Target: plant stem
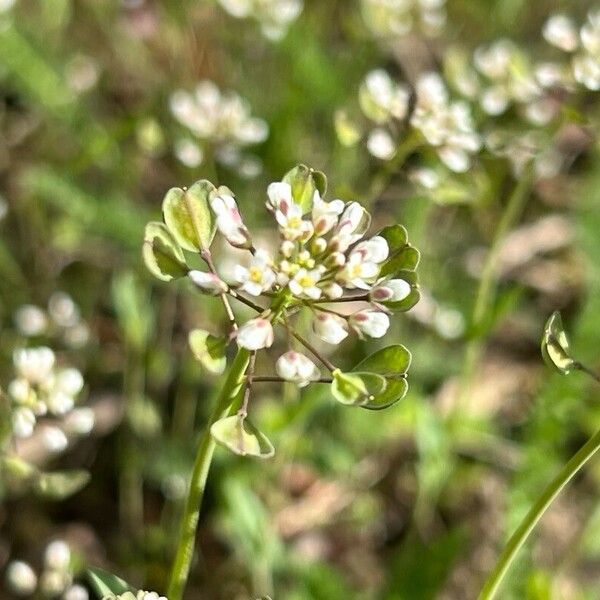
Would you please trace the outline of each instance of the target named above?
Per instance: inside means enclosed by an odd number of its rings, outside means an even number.
[[[515,558],[519,550],[523,545],[537,523],[553,501],[567,484],[575,475],[600,448],[600,429],[568,462],[546,488],[525,517],[506,545],[493,570],[485,583],[479,596],[479,600],[490,600],[495,597],[501,582]]]
[[[481,351],[484,325],[494,301],[498,275],[497,271],[501,248],[508,231],[516,223],[524,209],[532,185],[533,175],[531,166],[517,183],[507,201],[496,230],[481,273],[471,320],[473,335],[466,349],[462,372],[458,406],[462,405],[467,391],[470,385],[472,376]]]
[[[235,396],[239,393],[250,358],[250,352],[244,349],[239,349],[231,366],[230,370],[199,443],[181,524],[177,549],[171,572],[168,588],[168,600],[182,600],[184,590],[188,577],[193,556],[197,526],[208,474],[210,467],[215,447],[215,442],[211,436],[210,429],[215,422],[227,414]]]

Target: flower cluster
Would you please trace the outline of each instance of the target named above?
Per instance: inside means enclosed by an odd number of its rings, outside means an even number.
[[[38,419],[43,418],[46,422],[42,431],[42,440],[48,451],[59,452],[67,448],[68,440],[65,431],[74,435],[87,435],[94,426],[94,415],[92,410],[86,407],[76,408],[77,398],[84,386],[84,381],[80,371],[73,367],[57,368],[55,354],[48,346],[15,350],[13,357],[15,376],[6,387],[11,406],[12,432],[18,438],[26,438],[32,436]]]
[[[131,592],[127,592],[123,594],[118,595],[114,595],[104,596],[102,600],[167,600],[166,596],[159,596],[159,594],[155,592],[151,592],[145,591],[140,590],[135,594]]]
[[[7,567],[5,576],[9,589],[16,595],[27,598],[37,592],[44,598],[59,598],[63,600],[88,600],[89,594],[84,587],[74,582],[73,553],[68,543],[59,539],[48,544],[44,552],[42,573],[38,576],[32,566],[26,562],[18,560],[11,561]]]
[[[20,334],[26,337],[39,337],[43,336],[60,338],[66,345],[72,348],[80,348],[88,342],[90,334],[88,326],[82,318],[78,306],[69,295],[64,292],[56,292],[50,297],[46,310],[34,304],[25,304],[18,308],[14,315],[14,322]]]
[[[573,80],[589,90],[596,91],[600,90],[600,9],[594,9],[589,12],[585,23],[578,29],[573,20],[564,14],[553,15],[546,23],[543,29],[543,37],[549,44],[570,55],[570,68]],[[554,70],[564,73],[564,70],[555,64]]]
[[[417,29],[429,36],[437,36],[442,32],[446,22],[445,0],[361,0],[361,6],[364,20],[370,30],[378,37],[394,37],[406,35]]]
[[[406,391],[405,374],[411,359],[408,350],[399,345],[385,349],[387,360],[394,368],[378,374],[371,373],[380,363],[375,360],[364,377],[344,374],[297,330],[299,312],[309,311],[314,335],[327,344],[338,345],[353,332],[361,338],[382,338],[389,329],[392,310],[409,310],[417,301],[419,296],[415,271],[419,258],[419,252],[407,242],[406,230],[400,225],[389,226],[373,236],[367,236],[372,217],[357,201],[324,200],[326,185],[325,175],[300,164],[267,189],[266,206],[273,219],[278,240],[272,247],[258,247],[245,224],[232,191],[224,186],[217,188],[203,179],[186,190],[175,188],[168,192],[163,202],[164,223],[149,223],[146,229],[144,256],[149,269],[162,280],[186,277],[203,293],[220,297],[230,319],[231,333],[224,339],[198,329],[190,333],[190,345],[196,357],[210,371],[221,374],[226,366],[225,350],[229,341],[235,340],[241,352],[251,355],[274,344],[276,326],[287,329],[290,346],[276,361],[277,380],[293,382],[302,388],[314,381],[331,383],[333,396],[342,402],[381,409],[397,401]],[[217,230],[232,248],[246,252],[234,269],[230,280],[218,272],[209,248]],[[233,448],[251,432],[231,433],[232,422],[226,419],[211,431],[218,440]],[[240,324],[230,306],[232,299],[254,310],[257,315]],[[189,269],[183,250],[197,252],[207,265],[207,270]],[[320,368],[304,351],[308,352],[331,373],[332,378],[322,377]],[[254,358],[249,368],[248,387],[259,379],[253,378]],[[261,445],[246,440],[243,453]],[[238,416],[244,421],[247,398]]]
[[[218,0],[221,6],[231,15],[237,18],[254,18],[260,25],[261,31],[266,38],[275,41],[284,37],[291,23],[296,20],[302,11],[303,7],[303,0]]]
[[[255,156],[241,154],[241,148],[263,142],[268,136],[268,125],[261,119],[252,116],[249,104],[235,92],[222,93],[214,83],[208,80],[204,80],[198,83],[194,91],[178,90],[170,96],[170,110],[174,117],[196,138],[182,137],[176,142],[175,149],[176,154],[183,164],[190,167],[197,167],[203,161],[205,151],[213,152],[216,160],[225,165],[238,170],[242,176],[252,177],[261,172],[260,160]]]
[[[439,74],[431,72],[421,74],[416,81],[414,93],[414,105],[411,112],[411,92],[408,86],[394,82],[385,71],[379,69],[368,73],[359,90],[359,103],[364,116],[375,125],[367,135],[367,149],[375,157],[384,160],[392,160],[403,144],[409,144],[412,148],[432,149],[446,167],[455,172],[464,172],[471,166],[471,155],[479,151],[482,141],[475,129],[469,104],[463,101],[452,101],[445,83]],[[361,126],[351,122],[346,112],[341,111],[336,114],[336,130],[341,142],[347,145],[355,144],[361,136]]]

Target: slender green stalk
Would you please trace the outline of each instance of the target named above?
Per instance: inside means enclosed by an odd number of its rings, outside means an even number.
[[[479,600],[490,600],[495,597],[503,578],[506,574],[517,554],[542,516],[550,505],[566,485],[600,448],[600,431],[598,431],[568,462],[546,488],[542,494],[532,507],[510,539],[485,583],[479,596]]]
[[[168,588],[168,600],[182,600],[184,590],[188,577],[193,556],[199,516],[207,479],[215,447],[215,443],[210,434],[210,428],[215,422],[227,414],[235,397],[239,393],[249,361],[250,353],[244,349],[239,349],[233,362],[226,380],[216,402],[215,406],[200,440],[192,474],[181,524],[177,549],[171,572]]]
[[[481,350],[484,325],[494,301],[498,275],[498,266],[501,248],[507,233],[518,220],[524,209],[531,188],[533,175],[530,167],[517,183],[506,203],[485,261],[476,293],[476,297],[471,320],[473,331],[473,336],[466,349],[461,378],[460,394],[458,400],[459,407],[463,404],[463,400],[470,385],[472,376]]]

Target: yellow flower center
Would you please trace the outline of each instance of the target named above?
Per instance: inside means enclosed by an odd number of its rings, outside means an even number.
[[[263,276],[262,270],[258,267],[251,267],[249,270],[249,277],[252,282],[259,283],[262,281],[262,274]]]

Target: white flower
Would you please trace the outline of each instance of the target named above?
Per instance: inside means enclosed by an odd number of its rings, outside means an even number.
[[[370,289],[372,283],[379,273],[380,269],[379,263],[383,262],[387,257],[389,253],[388,245],[385,239],[379,236],[377,236],[369,240],[359,243],[351,253],[344,267],[337,277],[338,281],[344,282],[348,288]]]
[[[44,562],[47,568],[60,571],[67,570],[69,567],[71,559],[71,550],[68,544],[63,540],[58,539],[53,541],[46,547],[44,555]]]
[[[267,207],[273,211],[279,210],[281,204],[289,206],[293,203],[292,192],[290,184],[282,181],[280,182],[274,182],[270,184],[267,189],[267,197],[268,195]]]
[[[11,381],[8,386],[7,390],[12,399],[16,402],[20,404],[25,404],[31,399],[31,395],[32,391],[29,383],[26,379],[22,378],[18,378]]]
[[[80,314],[79,309],[71,297],[67,294],[63,292],[55,292],[50,298],[48,305],[48,312],[55,323],[61,327],[67,328],[76,325],[80,319]]]
[[[219,295],[228,291],[228,285],[215,274],[197,270],[191,270],[188,275],[192,282],[205,293],[212,295]]]
[[[574,57],[572,65],[573,67],[573,74],[576,81],[591,91],[596,91],[600,90],[600,61],[589,55],[583,54]]]
[[[56,376],[54,388],[60,390],[60,391],[73,397],[80,393],[84,385],[84,380],[80,371],[75,368],[67,368],[58,372]]]
[[[255,318],[243,324],[237,332],[237,342],[240,347],[254,351],[272,346],[274,335],[272,325],[267,319],[261,318]]]
[[[13,354],[13,361],[18,375],[24,378],[31,383],[35,384],[44,382],[49,378],[55,363],[55,357],[54,352],[49,348],[44,347],[16,350]]]
[[[211,206],[217,218],[216,223],[217,227],[231,245],[241,248],[246,248],[250,246],[250,239],[248,231],[242,220],[237,204],[232,196],[227,194],[224,194],[211,199]]]
[[[550,17],[544,25],[542,33],[545,40],[550,44],[566,52],[572,52],[577,49],[579,42],[579,38],[577,29],[571,19],[565,15],[561,14],[557,14]]]
[[[64,423],[66,429],[71,433],[82,436],[90,433],[93,429],[95,422],[95,416],[94,412],[91,408],[81,407],[82,408],[77,408],[71,411],[65,416]]]
[[[64,415],[74,408],[75,401],[74,397],[58,389],[53,391],[45,398],[45,403],[51,414],[59,416]]]
[[[179,161],[186,166],[192,168],[198,167],[202,163],[204,156],[202,148],[192,140],[188,138],[180,138],[174,142],[174,152]]]
[[[393,139],[390,133],[386,130],[382,128],[376,128],[370,132],[367,141],[367,149],[372,156],[381,160],[390,160],[394,155],[396,151],[396,147]]]
[[[48,326],[48,320],[45,312],[40,308],[34,305],[27,304],[20,307],[15,313],[14,320],[18,330],[24,335],[29,337],[41,335],[45,332]]]
[[[69,587],[65,592],[63,596],[62,600],[89,600],[89,595],[87,590],[82,586],[78,584],[74,584]]]
[[[289,282],[289,289],[298,298],[306,297],[317,301],[321,296],[322,291],[317,285],[323,272],[319,269],[308,270],[302,267]]]
[[[159,596],[158,593],[154,592],[140,591],[137,594],[136,600],[167,600],[167,598],[163,596]]]
[[[312,381],[317,381],[320,377],[320,371],[310,359],[302,354],[290,350],[278,359],[276,365],[276,370],[279,376],[288,381],[294,382],[300,387],[304,387]]]
[[[396,84],[384,69],[376,69],[367,74],[359,92],[359,101],[366,116],[377,123],[383,124],[392,118],[400,120],[405,118],[408,111],[410,92],[406,86]]]
[[[350,202],[345,208],[334,231],[334,236],[330,242],[330,246],[337,251],[345,252],[350,246],[362,238],[369,226],[371,218],[368,212],[357,202]]]
[[[305,240],[309,238],[313,232],[313,227],[311,222],[303,219],[303,212],[300,205],[281,200],[275,213],[275,217],[280,227],[280,231],[285,239],[292,240],[300,239]]]
[[[409,283],[402,279],[392,279],[379,284],[370,291],[370,297],[373,301],[382,302],[398,302],[403,300],[411,294],[411,287]]]
[[[276,278],[275,274],[272,268],[272,259],[265,250],[258,250],[252,258],[248,268],[236,264],[234,275],[242,290],[253,296],[258,296],[264,292],[271,290],[275,282]]]
[[[591,55],[597,57],[600,53],[600,10],[593,10],[588,13],[587,21],[581,29],[580,34],[581,41],[586,51]]]
[[[64,451],[68,445],[68,440],[64,432],[58,427],[48,425],[43,428],[42,433],[42,444],[49,452],[58,453]]]
[[[350,326],[354,329],[361,338],[366,335],[370,337],[377,338],[383,337],[387,331],[390,325],[389,317],[385,313],[375,310],[369,309],[365,309],[352,314],[349,319]]]
[[[12,414],[12,430],[15,436],[19,438],[26,438],[31,436],[33,432],[36,423],[36,419],[35,415],[31,409],[26,407],[17,407]]]
[[[43,572],[40,579],[40,588],[45,596],[54,597],[62,593],[72,581],[72,574],[66,571],[52,570],[48,570]]]
[[[8,566],[6,572],[6,580],[9,588],[16,594],[20,596],[28,596],[34,593],[37,586],[37,577],[33,569],[29,564],[23,561],[12,561]]]
[[[324,341],[331,344],[337,345],[348,336],[348,327],[346,321],[340,316],[328,313],[318,312],[315,316],[313,322],[313,328],[316,335]]]
[[[339,215],[343,212],[345,205],[343,201],[338,199],[331,202],[326,202],[322,200],[317,189],[313,196],[312,221],[314,226],[315,234],[321,236],[329,232],[338,222]]]

